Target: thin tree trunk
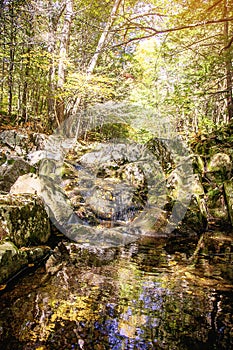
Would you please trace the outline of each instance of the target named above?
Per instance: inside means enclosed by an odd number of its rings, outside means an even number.
[[[61,93],[64,86],[66,72],[68,52],[69,47],[70,31],[72,22],[73,14],[73,0],[66,0],[65,15],[60,42],[59,60],[58,67],[58,75],[57,88]],[[63,97],[62,96],[56,100],[56,112],[57,118],[60,124],[64,119],[64,108],[65,106]]]
[[[87,79],[89,79],[95,68],[99,57],[102,50],[105,44],[110,30],[112,26],[115,19],[115,17],[120,6],[123,0],[115,0],[110,16],[101,35],[94,54],[88,66],[86,71],[87,75]],[[72,128],[74,121],[74,119],[78,109],[82,103],[83,102],[80,96],[75,101],[73,106],[72,108],[72,112],[71,116],[67,119],[65,124],[66,124],[65,132],[68,136],[69,133],[69,129],[70,130],[72,134]],[[77,129],[77,133],[78,135],[78,127]],[[76,138],[78,136],[76,135],[75,135]]]
[[[62,33],[60,43],[59,61],[58,68],[58,80],[57,84],[58,88],[63,88],[65,81],[66,62],[67,58],[69,43],[70,36],[70,32],[73,15],[73,0],[66,0],[66,6],[64,22],[62,30]]]
[[[27,56],[26,59],[26,63],[24,77],[23,89],[22,96],[22,119],[25,124],[27,121],[28,116],[27,115],[27,103],[28,87],[28,83],[30,64],[30,48],[28,47],[26,51]]]
[[[0,101],[0,105],[3,106],[4,94],[4,88],[5,72],[5,65],[4,58],[2,58],[2,62],[1,73],[2,77],[1,84],[1,92]]]
[[[48,52],[50,55],[50,63],[48,81],[48,96],[47,100],[48,116],[48,127],[50,128],[54,127],[55,119],[58,126],[60,125],[59,122],[56,117],[55,108],[55,64],[54,60],[56,48],[56,38],[57,24],[62,12],[60,13],[58,18],[54,18],[52,11],[53,9],[53,2],[50,0],[49,3],[49,10],[51,11],[51,15],[49,11],[49,19],[48,23],[49,31],[49,35]]]
[[[225,54],[226,79],[227,95],[226,97],[227,101],[227,109],[228,117],[229,121],[233,119],[233,98],[232,89],[233,85],[232,78],[232,64],[231,49],[227,47]],[[226,48],[229,41],[229,23],[227,20],[224,24],[224,37]],[[225,0],[224,3],[224,17],[226,17],[230,6],[229,1],[230,0]]]
[[[11,4],[10,7],[10,51],[9,55],[10,57],[9,62],[8,81],[8,114],[10,117],[12,113],[13,93],[13,81],[14,61],[14,56],[15,52],[14,43],[14,11],[13,4]]]
[[[5,67],[6,69],[6,65],[5,62],[4,57],[2,57],[1,62],[1,90],[0,103],[2,110],[4,110],[3,106],[4,96],[4,89],[5,81],[7,77],[7,73]],[[3,14],[1,16],[0,14],[0,19],[2,22],[1,29],[2,27],[2,32],[3,50],[5,53],[6,49],[6,33],[5,22]],[[2,0],[0,3],[2,9]],[[5,75],[6,73],[6,77]]]
[[[103,31],[101,35],[95,52],[91,60],[87,69],[87,73],[88,75],[92,74],[95,68],[100,54],[104,46],[110,30],[114,21],[116,15],[122,0],[115,0],[108,22],[107,22]]]

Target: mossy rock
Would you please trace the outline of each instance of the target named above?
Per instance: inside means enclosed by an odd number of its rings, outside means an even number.
[[[6,281],[9,277],[13,275],[26,265],[28,261],[26,252],[19,250],[12,242],[6,241],[4,241],[0,243],[0,283],[2,283]]]
[[[42,244],[46,243],[50,235],[50,225],[48,217],[43,204],[42,200],[35,195],[31,195],[0,195],[0,221],[2,224],[3,229],[7,232],[7,237],[18,247],[38,244]]]
[[[46,246],[39,246],[24,248],[26,247],[19,248],[14,245],[11,241],[5,241],[0,242],[0,284],[6,283],[7,281],[20,271],[29,265],[33,265],[38,262],[46,256],[50,254],[50,247]]]
[[[229,155],[225,153],[215,153],[210,159],[207,165],[206,176],[210,181],[215,182],[220,185],[224,180],[228,180],[231,176],[232,167],[232,163],[231,159]]]

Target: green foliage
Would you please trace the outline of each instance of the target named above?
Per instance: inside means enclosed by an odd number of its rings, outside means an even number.
[[[73,105],[78,98],[82,101],[82,107],[99,102],[128,100],[142,107],[151,107],[158,117],[176,121],[177,127],[186,134],[200,130],[211,131],[217,123],[228,122],[227,87],[231,82],[227,81],[226,70],[232,75],[232,65],[228,65],[232,58],[232,47],[226,48],[231,38],[226,33],[226,22],[215,21],[224,17],[232,18],[232,10],[229,6],[227,14],[223,1],[206,1],[202,2],[177,0],[171,5],[171,1],[149,0],[142,1],[129,0],[122,3],[109,31],[105,45],[101,51],[95,71],[91,77],[87,77],[86,71],[95,51],[101,35],[109,18],[114,2],[107,0],[100,2],[88,0],[73,0],[75,15],[72,20],[67,50],[68,54],[64,57],[65,83],[62,88],[58,88],[59,72],[58,72],[66,10],[55,1],[47,2],[22,1],[4,2],[0,16],[0,24],[2,35],[0,51],[0,59],[2,63],[0,96],[1,110],[25,121],[41,119],[47,121],[51,118],[55,119],[59,106],[64,106],[64,112],[67,117],[66,104]],[[228,33],[232,33],[232,20],[228,22]]]

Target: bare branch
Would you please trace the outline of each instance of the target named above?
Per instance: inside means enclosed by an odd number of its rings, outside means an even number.
[[[126,16],[121,16],[123,19],[131,21],[141,18],[145,17],[154,16],[163,17],[167,17],[169,16],[161,13],[153,12],[144,12],[146,13],[142,13],[136,16],[130,18],[124,17]]]
[[[197,22],[198,23],[189,24],[177,27],[170,28],[164,29],[158,29],[151,27],[144,26],[137,23],[138,24],[133,23],[134,26],[131,28],[139,28],[148,32],[150,32],[150,34],[146,35],[141,35],[143,36],[131,38],[126,41],[123,42],[112,46],[114,47],[118,47],[122,45],[125,45],[134,41],[143,40],[141,39],[146,39],[155,35],[162,34],[179,31],[187,29],[194,29],[203,26],[208,25],[233,21],[233,17],[228,17],[230,18],[221,18],[216,20],[212,20]]]
[[[211,6],[206,10],[209,11],[210,11],[220,3],[224,0],[219,0],[216,2]]]

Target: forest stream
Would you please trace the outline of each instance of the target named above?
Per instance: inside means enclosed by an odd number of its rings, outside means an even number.
[[[188,153],[179,139],[155,137],[143,144],[128,138],[130,129],[122,124],[111,124],[102,129],[101,139],[99,130],[92,127],[86,141],[82,139],[77,140],[65,133],[65,125],[61,132],[45,138],[44,148],[26,154],[32,164],[39,164],[38,176],[31,173],[20,176],[10,189],[10,196],[17,196],[30,190],[34,202],[35,191],[44,201],[53,227],[50,247],[42,261],[29,262],[22,274],[1,286],[0,305],[0,350],[67,350],[71,349],[90,350],[137,350],[161,349],[168,350],[233,350],[233,324],[232,320],[233,280],[232,264],[233,244],[233,233],[230,225],[208,225],[203,204],[207,194],[213,193],[208,181],[204,192],[201,182],[193,171],[192,157]],[[221,220],[228,219],[228,213],[219,209],[225,194],[215,190],[208,210],[217,208]],[[209,166],[203,177],[214,184],[213,176],[220,175],[215,163],[214,173]],[[219,162],[227,160],[228,155],[216,152]],[[26,248],[21,243],[20,254],[24,254],[25,249],[30,252],[30,240]],[[85,118],[78,130],[86,130]],[[13,241],[22,230],[18,230],[12,237]],[[76,129],[80,122],[76,119]]]
[[[195,238],[146,239],[123,248],[104,250],[93,248],[92,254],[87,255],[81,246],[64,240],[60,242],[46,264],[22,278],[8,289],[0,298],[0,329],[1,339],[0,348],[6,350],[95,349],[144,349],[195,350],[204,349],[229,350],[233,348],[232,302],[233,298],[232,281],[232,234],[208,232],[199,244]]]
[[[0,7],[0,285],[0,350],[233,350],[233,53],[233,0],[162,0],[26,0],[2,0]]]

